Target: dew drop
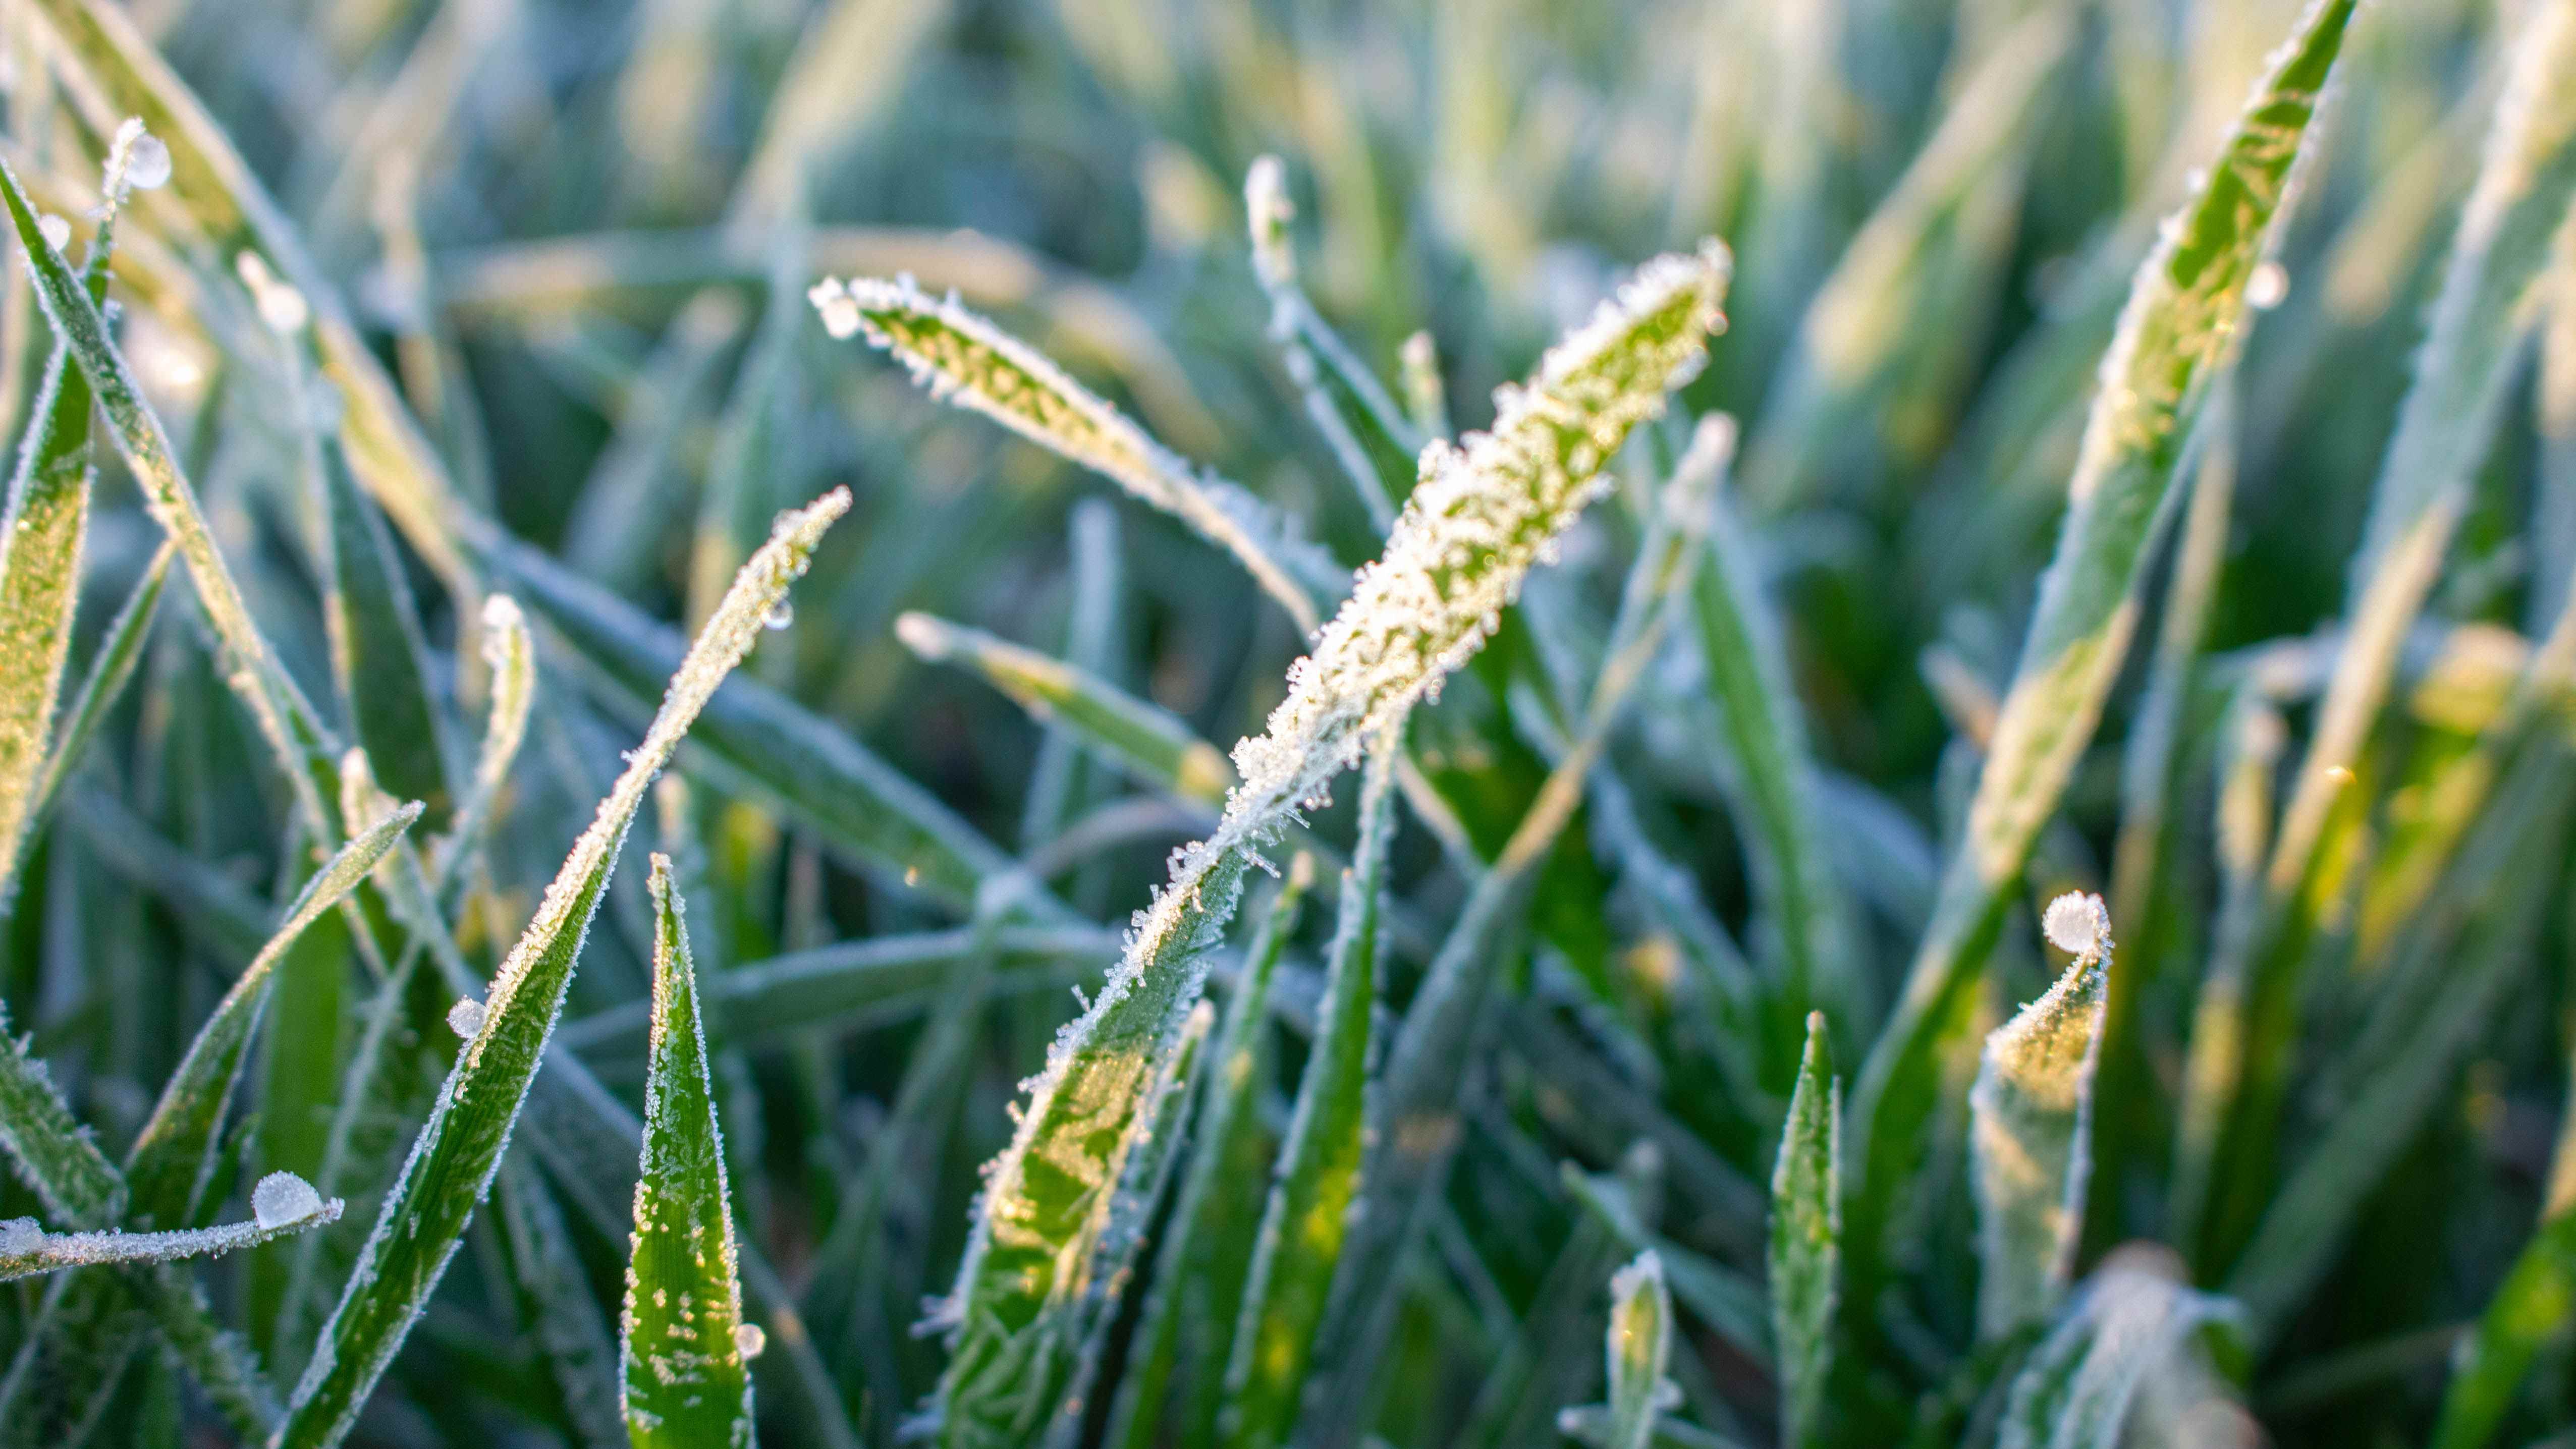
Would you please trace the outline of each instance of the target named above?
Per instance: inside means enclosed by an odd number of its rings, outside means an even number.
[[[2069,892],[2056,897],[2046,909],[2042,921],[2044,933],[2051,942],[2067,953],[2081,955],[2097,951],[2109,932],[2107,911],[2100,897],[2082,892]]]
[[[783,600],[777,604],[763,617],[763,627],[772,631],[783,631],[792,625],[794,618],[793,608],[791,604]]]
[[[258,1182],[251,1197],[255,1223],[264,1230],[291,1225],[319,1214],[324,1206],[312,1184],[292,1172],[280,1171],[268,1174]]]
[[[2257,310],[2268,310],[2279,305],[2286,298],[2289,288],[2289,279],[2282,263],[2267,260],[2259,264],[2249,276],[2244,295],[2246,305]]]
[[[733,1331],[733,1341],[738,1352],[743,1359],[747,1360],[759,1357],[766,1347],[766,1333],[759,1325],[747,1322],[737,1324]]]
[[[462,1038],[470,1039],[480,1034],[486,1019],[486,1006],[481,1000],[470,996],[459,998],[451,1007],[446,1016],[447,1023],[455,1034]]]
[[[170,182],[173,172],[172,157],[166,143],[144,131],[135,137],[128,151],[125,178],[132,187],[147,190],[156,189]]]

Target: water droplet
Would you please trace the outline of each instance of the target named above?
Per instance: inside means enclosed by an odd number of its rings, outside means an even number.
[[[2107,911],[2100,897],[2082,892],[2068,892],[2057,897],[2047,907],[2043,917],[2043,932],[2051,942],[2068,953],[2080,955],[2096,952],[2110,931]]]
[[[268,1174],[257,1183],[252,1196],[254,1220],[261,1229],[272,1229],[287,1226],[315,1216],[323,1210],[322,1200],[311,1184],[292,1172],[281,1171]]]
[[[792,625],[794,618],[793,606],[782,599],[763,618],[763,627],[772,631],[783,631]]]
[[[447,1024],[460,1037],[470,1039],[480,1034],[486,1019],[486,1006],[481,1000],[471,997],[460,997],[451,1007],[446,1016]]]
[[[166,143],[144,131],[135,137],[128,152],[125,179],[132,187],[148,190],[168,184],[173,172],[172,157]]]
[[[2289,287],[2289,279],[2285,269],[2279,262],[2267,260],[2259,264],[2249,276],[2244,295],[2246,305],[2257,310],[2268,310],[2280,304],[2286,297]]]
[[[741,1357],[746,1360],[757,1358],[766,1348],[766,1333],[759,1325],[745,1321],[734,1328],[733,1337],[736,1348]]]

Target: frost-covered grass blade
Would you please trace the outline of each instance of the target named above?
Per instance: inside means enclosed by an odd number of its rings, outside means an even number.
[[[1834,1321],[1839,1293],[1840,1223],[1839,1163],[1841,1148],[1839,1081],[1833,1074],[1830,1040],[1822,1013],[1811,1013],[1797,1082],[1789,1104],[1772,1183],[1768,1257],[1772,1338],[1781,1381],[1781,1443],[1785,1449],[1804,1449],[1820,1440],[1834,1346]]]

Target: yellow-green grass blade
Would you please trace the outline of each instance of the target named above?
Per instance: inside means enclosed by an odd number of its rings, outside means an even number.
[[[73,769],[77,767],[102,721],[122,696],[139,662],[159,606],[176,546],[164,540],[113,617],[64,716],[35,790],[28,821],[30,832],[48,817]]]
[[[1369,1081],[1383,948],[1381,916],[1394,821],[1392,776],[1403,743],[1391,733],[1371,753],[1361,796],[1361,833],[1352,864],[1344,873],[1337,926],[1313,1040],[1255,1243],[1249,1276],[1231,1344],[1223,1442],[1235,1449],[1274,1449],[1288,1440],[1353,1208],[1361,1197]]]
[[[1210,806],[1220,806],[1236,777],[1224,755],[1169,712],[1126,693],[1078,666],[1008,643],[982,631],[913,611],[897,619],[896,634],[917,656],[930,661],[959,663],[975,670],[1039,719],[1063,725],[1141,782]]]
[[[0,523],[0,910],[14,899],[26,839],[35,822],[40,783],[71,636],[91,483],[91,399],[86,380],[59,345],[49,360]]]
[[[1648,1249],[1613,1276],[1610,1288],[1612,1302],[1605,1343],[1608,1402],[1611,1413],[1606,1449],[1646,1449],[1653,1437],[1659,1410],[1668,1406],[1665,1373],[1671,1357],[1673,1338],[1673,1305],[1659,1255]]]
[[[2354,0],[2315,0],[2273,62],[2191,200],[2139,272],[2109,357],[2070,491],[2070,507],[1970,809],[1965,836],[1946,869],[1933,920],[1894,1012],[1863,1065],[1852,1098],[1855,1171],[1846,1186],[1847,1282],[1854,1302],[1875,1302],[1889,1230],[1911,1194],[1924,1149],[1923,1133],[1938,1103],[1941,1048],[1957,1032],[2029,856],[2094,728],[2134,631],[2144,564],[2167,513],[2181,448],[2243,326],[2245,288],[2282,213],[2293,171],[2354,11]]]
[[[682,902],[673,890],[669,858],[655,855],[650,885],[655,907],[654,1020],[646,1089],[645,1130],[622,1322],[624,1413],[636,1449],[749,1446],[752,1435],[751,1389],[745,1350],[757,1351],[762,1331],[743,1322],[730,1198]]]
[[[1834,1320],[1838,1309],[1841,1224],[1838,1176],[1841,1132],[1839,1082],[1835,1079],[1828,1024],[1821,1013],[1810,1013],[1798,1078],[1789,1105],[1772,1182],[1768,1256],[1772,1336],[1781,1386],[1781,1443],[1785,1449],[1802,1449],[1821,1441],[1834,1351]]]
[[[275,1440],[278,1449],[318,1449],[341,1441],[436,1286],[494,1175],[555,1023],[588,925],[606,888],[620,845],[649,785],[716,688],[765,632],[765,620],[801,573],[823,531],[849,507],[848,493],[836,491],[804,509],[782,515],[771,541],[755,554],[674,675],[661,711],[562,867],[533,920],[495,977],[480,1025],[449,1075],[328,1324]]]

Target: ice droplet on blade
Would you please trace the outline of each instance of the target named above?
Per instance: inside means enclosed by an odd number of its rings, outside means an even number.
[[[284,1227],[321,1213],[323,1205],[318,1193],[310,1183],[292,1172],[278,1171],[263,1177],[255,1187],[252,1197],[254,1219],[259,1227],[266,1229]]]

